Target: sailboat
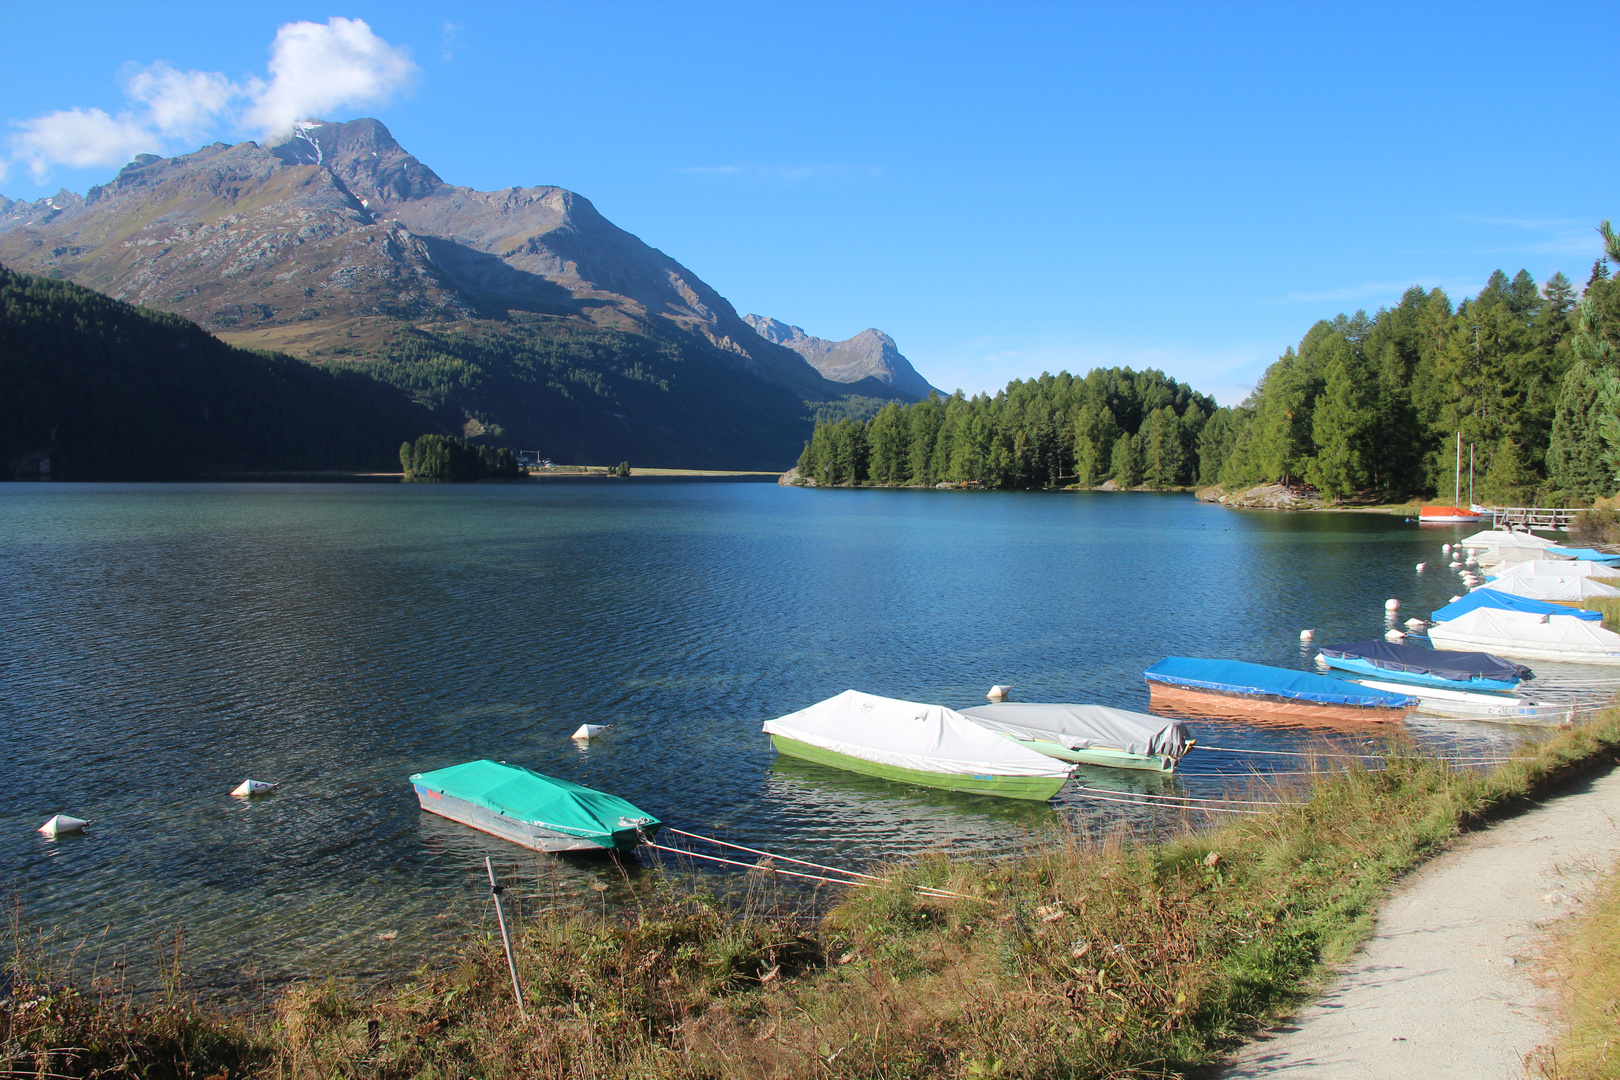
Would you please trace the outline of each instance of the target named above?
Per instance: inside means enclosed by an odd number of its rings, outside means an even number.
[[[1419,509],[1419,524],[1457,524],[1478,523],[1484,515],[1472,507],[1472,490],[1473,474],[1472,457],[1470,472],[1471,499],[1469,508],[1460,506],[1460,481],[1461,459],[1460,430],[1456,440],[1456,470],[1454,492],[1454,504],[1450,506],[1424,506]]]

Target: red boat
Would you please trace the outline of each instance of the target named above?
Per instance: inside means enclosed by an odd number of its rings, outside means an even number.
[[[1467,509],[1451,506],[1423,506],[1419,512],[1419,523],[1424,524],[1460,524],[1477,523],[1483,519],[1483,514]]]

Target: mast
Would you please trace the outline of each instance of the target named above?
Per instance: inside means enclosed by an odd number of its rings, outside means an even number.
[[[1456,448],[1455,459],[1456,471],[1454,489],[1454,501],[1453,506],[1455,507],[1460,500],[1460,429],[1456,435]]]
[[[1470,504],[1469,508],[1472,512],[1475,496],[1474,491],[1475,449],[1474,444],[1470,444]]]

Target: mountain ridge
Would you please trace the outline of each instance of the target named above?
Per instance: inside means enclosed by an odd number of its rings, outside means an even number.
[[[483,192],[447,183],[400,145],[379,120],[302,121],[288,139],[271,146],[215,143],[168,159],[145,154],[83,196],[65,193],[28,203],[0,199],[0,261],[19,270],[70,280],[132,303],[185,316],[232,343],[275,349],[315,362],[388,363],[426,341],[456,363],[455,340],[506,338],[513,349],[539,340],[552,367],[586,364],[599,378],[570,381],[554,372],[506,382],[505,397],[448,394],[439,404],[465,412],[464,423],[529,444],[544,445],[548,430],[567,428],[595,455],[660,454],[658,434],[720,423],[695,387],[725,388],[726,407],[756,410],[757,452],[745,447],[744,425],[725,419],[738,439],[721,462],[699,461],[676,445],[665,456],[672,463],[776,466],[791,461],[811,427],[806,406],[858,396],[888,400],[905,396],[880,378],[840,383],[827,379],[798,352],[762,338],[719,293],[674,259],[609,222],[584,196],[550,185]],[[673,398],[659,405],[657,423],[642,423],[646,399],[632,408],[616,387],[648,379]],[[574,452],[567,446],[547,446],[560,459]],[[506,362],[485,349],[485,367]]]
[[[854,383],[869,378],[875,379],[916,400],[940,392],[923,378],[900,352],[894,340],[888,334],[871,327],[841,342],[811,336],[801,328],[776,319],[750,313],[742,320],[767,340],[795,351],[827,378],[835,382]]]

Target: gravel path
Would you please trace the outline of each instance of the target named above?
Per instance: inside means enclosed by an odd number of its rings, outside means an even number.
[[[1408,877],[1380,910],[1375,933],[1347,962],[1324,995],[1286,1025],[1244,1048],[1218,1075],[1223,1080],[1277,1076],[1330,1080],[1455,1077],[1476,1080],[1525,1077],[1524,1055],[1553,1038],[1555,993],[1536,985],[1532,968],[1546,926],[1579,908],[1590,882],[1620,861],[1620,769],[1576,783],[1539,806],[1467,838]]]

